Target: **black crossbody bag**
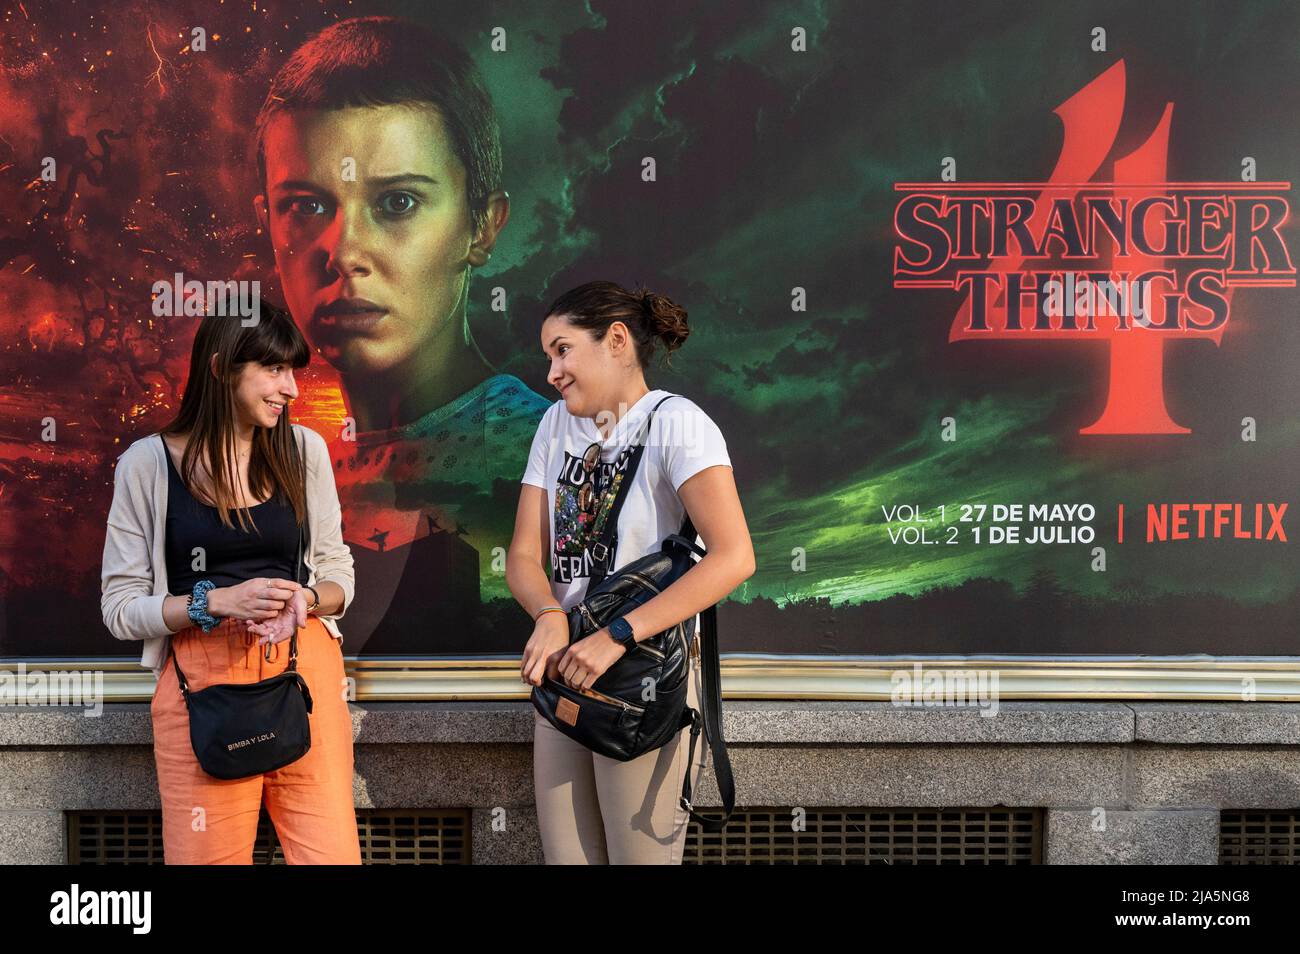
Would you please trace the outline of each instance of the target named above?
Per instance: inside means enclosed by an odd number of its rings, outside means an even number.
[[[311,737],[308,715],[312,710],[312,700],[306,681],[297,670],[297,625],[290,639],[289,667],[283,673],[253,684],[218,684],[192,692],[172,650],[172,659],[188,711],[192,747],[202,770],[216,778],[229,780],[249,777],[276,770],[301,758],[310,749]],[[303,560],[303,529],[300,525],[295,579],[301,583]],[[304,459],[299,445],[299,460]]]
[[[721,831],[735,808],[734,781],[722,729],[719,654],[715,604],[701,612],[702,713],[687,705],[690,648],[694,639],[695,617],[638,642],[637,649],[626,652],[584,692],[546,676],[530,696],[537,711],[561,732],[599,754],[625,762],[662,746],[684,727],[691,727],[687,767],[679,804],[709,832]],[[591,549],[597,560],[584,600],[568,611],[570,644],[590,635],[662,592],[694,566],[693,553],[703,557],[706,551],[694,542],[696,533],[688,514],[679,533],[666,537],[660,551],[635,560],[607,576],[605,564],[612,551],[619,513],[645,449],[644,438],[654,413],[667,396],[652,408],[638,435],[602,532]],[[690,768],[701,729],[710,745],[715,778],[724,803],[720,820],[699,815],[692,804]]]

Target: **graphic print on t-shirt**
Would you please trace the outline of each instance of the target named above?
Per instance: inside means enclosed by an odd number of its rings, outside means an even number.
[[[610,510],[623,482],[634,447],[627,447],[621,451],[615,461],[606,463],[599,460],[599,445],[593,444],[581,458],[566,451],[563,466],[558,476],[555,489],[555,541],[552,563],[554,581],[564,583],[593,575],[593,563],[600,563],[591,552],[608,519]],[[604,566],[616,566],[617,534],[615,527]]]

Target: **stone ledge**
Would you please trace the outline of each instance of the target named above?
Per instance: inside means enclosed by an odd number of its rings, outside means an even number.
[[[782,701],[740,701],[724,703],[724,735],[728,743],[779,744],[1033,744],[1120,743],[1133,741],[1133,714],[1125,705],[1114,703],[1095,703],[1019,701],[999,703],[996,716],[983,716],[978,708],[904,707],[881,701]]]
[[[1108,744],[1144,742],[1167,744],[1300,745],[1300,703],[1181,702],[1153,703],[1021,701],[1000,702],[996,716],[984,717],[978,708],[901,707],[881,701],[781,700],[771,701],[737,700],[724,703],[725,735],[730,745],[1028,744]],[[351,704],[356,744],[417,743],[531,743],[534,708],[526,701],[494,702],[372,702]],[[98,717],[86,717],[80,707],[0,707],[0,747],[152,745],[149,705],[110,703]]]
[[[1212,809],[1291,810],[1300,805],[1300,746],[1220,746],[1142,745],[1129,752],[1130,788],[1130,805],[1135,808],[1154,808],[1174,805]]]
[[[0,810],[0,865],[35,864],[57,865],[65,863],[65,834],[66,822],[63,812],[58,810]]]
[[[1170,702],[1166,703],[1130,703],[1135,716],[1135,736],[1138,741],[1172,744],[1213,744],[1246,745],[1257,744],[1300,745],[1300,704],[1256,702],[1231,702],[1209,703]]]
[[[1203,810],[1162,810],[1132,811],[1111,808],[1098,815],[1092,810],[1053,809],[1048,811],[1046,821],[1047,836],[1043,859],[1045,864],[1188,864],[1215,865],[1218,860],[1218,812]]]

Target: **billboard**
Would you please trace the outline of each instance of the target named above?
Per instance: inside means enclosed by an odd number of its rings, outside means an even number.
[[[530,627],[505,585],[504,563],[531,433],[555,395],[536,333],[549,301],[592,278],[647,285],[689,309],[690,343],[648,382],[694,399],[722,428],[755,545],[758,571],[719,608],[723,651],[792,654],[1140,654],[1295,655],[1300,596],[1294,505],[1300,434],[1292,183],[1300,172],[1295,4],[780,3],[635,5],[615,3],[351,4],[345,13],[407,16],[459,44],[476,66],[496,110],[509,215],[487,260],[464,273],[404,238],[385,248],[393,268],[420,281],[394,284],[436,317],[401,356],[359,353],[295,297],[311,261],[292,265],[257,216],[256,118],[276,73],[303,40],[346,15],[323,7],[261,0],[255,4],[84,4],[74,12],[31,1],[0,25],[0,323],[0,656],[135,656],[139,646],[114,641],[99,619],[99,566],[116,456],[175,413],[198,317],[189,283],[227,282],[291,313],[315,348],[292,416],[328,440],[356,569],[357,597],[340,624],[350,656],[431,658],[519,654]],[[383,146],[351,127],[299,146],[299,161],[327,163]],[[266,161],[282,161],[292,143],[278,141]]]

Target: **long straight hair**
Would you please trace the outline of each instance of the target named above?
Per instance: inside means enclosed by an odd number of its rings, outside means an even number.
[[[216,508],[223,526],[234,527],[229,512],[236,510],[241,530],[256,529],[248,508],[236,507],[239,482],[236,442],[235,386],[244,365],[254,361],[264,365],[285,364],[297,369],[310,362],[310,348],[289,313],[262,302],[258,322],[246,327],[238,316],[206,315],[201,322],[194,339],[187,382],[177,416],[159,431],[162,435],[189,434],[180,471],[184,483],[201,501]],[[248,473],[249,494],[256,499],[273,495],[291,502],[298,525],[305,519],[305,465],[294,446],[288,405],[273,428],[254,426]],[[200,459],[211,477],[212,487],[200,495],[193,477]],[[216,353],[215,376],[210,358]]]

